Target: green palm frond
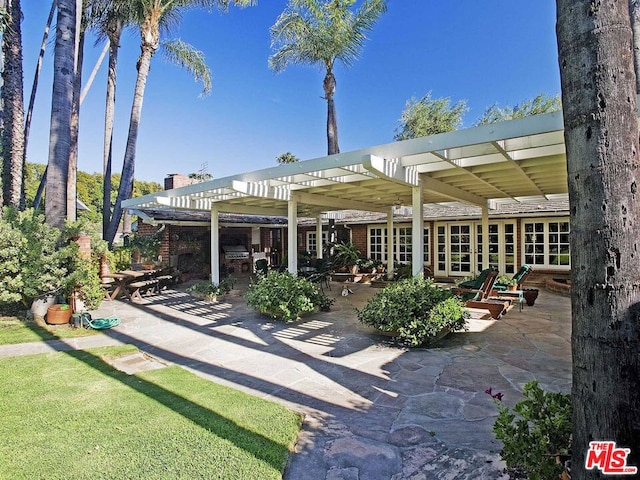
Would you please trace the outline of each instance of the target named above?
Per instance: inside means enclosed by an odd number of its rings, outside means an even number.
[[[162,43],[164,57],[171,62],[180,66],[186,69],[194,76],[195,80],[203,82],[203,90],[201,96],[210,92],[212,87],[210,68],[206,65],[204,53],[191,45],[179,39],[167,41]]]
[[[355,0],[330,0],[323,2],[316,0],[290,0],[288,7],[279,17],[271,28],[271,47],[275,52],[269,59],[270,68],[277,72],[284,70],[290,64],[320,64],[331,70],[336,58],[349,67],[357,60],[366,39],[366,32],[372,29],[375,22],[386,9],[386,0],[365,0],[355,13],[349,8],[356,4]]]

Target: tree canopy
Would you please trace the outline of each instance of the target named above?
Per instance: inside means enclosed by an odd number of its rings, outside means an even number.
[[[399,126],[396,128],[394,138],[397,141],[404,140],[456,130],[462,123],[462,117],[468,109],[465,100],[461,100],[452,105],[450,97],[434,99],[431,98],[431,92],[429,92],[419,100],[414,97],[408,100],[399,120]]]
[[[562,109],[561,100],[559,95],[551,96],[544,94],[540,94],[533,98],[512,106],[507,105],[502,108],[496,103],[487,108],[482,116],[476,121],[475,126],[495,123],[508,120],[523,118],[529,116],[557,111]]]

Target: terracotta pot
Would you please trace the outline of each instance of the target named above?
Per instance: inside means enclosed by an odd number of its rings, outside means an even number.
[[[508,290],[511,291],[516,291],[517,289],[517,285],[509,284],[508,286]]]
[[[68,305],[56,304],[51,306],[47,309],[47,313],[45,319],[46,323],[51,324],[69,324],[72,314],[72,308]]]

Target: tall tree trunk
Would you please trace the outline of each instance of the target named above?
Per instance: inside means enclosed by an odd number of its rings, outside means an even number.
[[[615,441],[619,447],[631,448],[628,465],[640,466],[640,336],[640,276],[638,272],[640,203],[637,193],[638,183],[639,147],[636,89],[632,50],[632,34],[627,2],[594,2],[590,0],[557,0],[557,31],[562,90],[571,217],[573,402],[572,478],[581,479],[602,479],[600,470],[585,470],[585,458],[591,441]]]
[[[67,185],[67,220],[72,221],[76,221],[77,217],[77,175],[79,127],[80,105],[82,74],[82,70],[85,34],[84,29],[81,29],[79,37],[76,66],[76,73],[74,85],[73,99],[71,117],[71,145],[69,159],[69,165]]]
[[[62,229],[67,215],[67,184],[71,143],[71,115],[74,89],[76,49],[76,16],[81,14],[77,9],[75,0],[58,0],[58,6],[54,60],[54,72],[49,152],[46,187],[47,193],[45,201],[45,217],[48,224]]]
[[[7,24],[2,39],[2,49],[4,58],[3,81],[1,95],[3,103],[4,127],[2,131],[2,145],[3,167],[2,175],[3,197],[3,204],[24,209],[24,121],[23,79],[22,60],[21,13],[20,0],[9,0],[7,4]]]
[[[337,118],[335,109],[334,96],[336,85],[336,80],[331,70],[327,70],[327,72],[323,82],[323,86],[327,103],[327,129],[328,151],[329,156],[340,152],[338,141],[338,137]]]
[[[48,39],[50,28],[56,8],[56,0],[53,0],[47,20],[44,31],[38,58],[31,91],[30,98],[25,121],[24,131],[25,153],[25,164],[27,157],[27,149],[31,123],[35,102],[37,89],[44,56]]]
[[[108,235],[106,239],[112,247],[122,215],[121,201],[131,198],[133,192],[133,188],[137,139],[142,110],[143,101],[145,88],[150,68],[150,61],[158,46],[158,42],[152,43],[142,41],[141,54],[137,63],[138,71],[130,118],[130,122],[121,179],[112,217],[109,226]]]
[[[636,75],[636,93],[640,93],[640,0],[630,0],[629,5],[633,39],[634,70]]]
[[[105,113],[105,123],[103,153],[103,238],[107,240],[109,231],[109,226],[111,219],[111,182],[113,138],[113,130],[115,115],[116,88],[117,74],[117,64],[120,41],[123,25],[122,21],[115,19],[108,25],[109,43],[109,63],[108,68]]]

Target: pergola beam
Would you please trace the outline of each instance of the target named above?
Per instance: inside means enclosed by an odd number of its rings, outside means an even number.
[[[410,186],[417,186],[419,175],[416,167],[412,166],[404,166],[400,159],[387,159],[372,155],[364,155],[362,163],[363,167],[380,178]]]
[[[484,198],[461,189],[455,187],[423,174],[421,174],[421,179],[423,190],[428,190],[442,195],[457,201],[479,206],[484,206],[488,202]]]
[[[387,207],[382,207],[365,202],[337,198],[297,191],[291,196],[297,198],[300,203],[316,206],[320,206],[340,210],[346,210],[348,209],[366,211],[381,212],[386,213],[388,209]]]

